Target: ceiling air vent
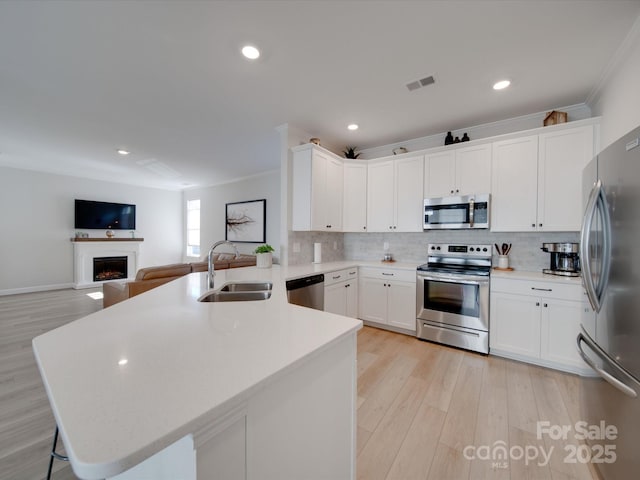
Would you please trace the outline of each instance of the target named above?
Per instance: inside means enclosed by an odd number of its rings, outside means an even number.
[[[412,91],[435,83],[435,80],[433,76],[429,76],[424,78],[411,82],[406,85],[409,91]]]

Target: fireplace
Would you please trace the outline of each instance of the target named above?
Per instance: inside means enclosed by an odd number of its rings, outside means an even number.
[[[123,238],[102,239],[94,238],[72,238],[74,254],[74,282],[73,287],[77,289],[85,288],[100,287],[105,280],[95,280],[97,274],[113,268],[110,264],[108,269],[101,267],[96,268],[94,260],[109,260],[115,258],[121,261],[126,256],[126,264],[116,269],[124,275],[116,278],[122,280],[134,280],[140,264],[142,238],[129,239]]]
[[[93,257],[93,278],[94,282],[122,279],[127,278],[128,266],[128,256],[113,256],[109,257]]]

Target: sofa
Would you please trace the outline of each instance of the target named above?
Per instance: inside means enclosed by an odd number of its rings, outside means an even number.
[[[138,271],[134,280],[127,282],[107,282],[103,284],[103,309],[110,306],[193,272],[206,272],[208,268],[207,260],[190,263],[181,263],[143,268]],[[256,255],[240,254],[236,259],[235,254],[223,253],[217,253],[213,255],[214,270],[219,270],[256,265]]]

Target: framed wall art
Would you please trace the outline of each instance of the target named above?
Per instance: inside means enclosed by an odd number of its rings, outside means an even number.
[[[225,239],[229,241],[243,243],[266,243],[266,199],[245,201],[226,204],[226,222]]]

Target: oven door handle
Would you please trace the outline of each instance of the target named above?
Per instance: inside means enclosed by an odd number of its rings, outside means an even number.
[[[463,277],[459,276],[433,275],[418,273],[418,278],[421,279],[435,281],[451,281],[457,283],[467,284],[472,285],[479,285],[489,283],[489,277],[478,277],[470,278],[467,276]]]

